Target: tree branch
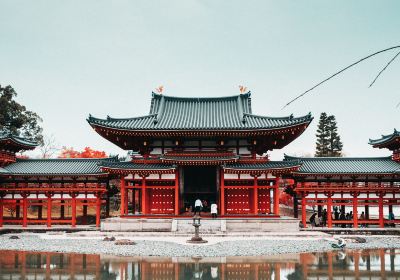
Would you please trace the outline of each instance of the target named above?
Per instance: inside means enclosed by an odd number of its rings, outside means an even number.
[[[369,88],[375,83],[378,78],[386,69],[397,57],[400,53],[399,51],[386,65],[378,74],[369,86]]]
[[[322,81],[312,87],[294,98],[295,99],[290,100],[287,104],[282,107],[282,109],[286,108],[289,105],[305,95],[309,92],[326,82],[331,79],[350,68],[356,65],[369,58],[384,52],[399,48],[400,48],[400,45],[397,45],[374,53],[362,58],[359,60],[340,70]]]

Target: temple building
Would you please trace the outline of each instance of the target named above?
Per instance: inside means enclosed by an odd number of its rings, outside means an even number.
[[[236,216],[279,216],[279,199],[278,180],[284,174],[288,174],[300,168],[298,162],[269,161],[267,152],[276,149],[281,149],[298,137],[308,126],[312,119],[310,114],[296,118],[292,116],[276,118],[253,114],[250,93],[226,97],[204,98],[188,98],[167,96],[153,93],[149,114],[144,116],[119,119],[108,117],[102,120],[89,115],[88,122],[98,134],[125,150],[133,151],[131,160],[126,162],[103,162],[101,166],[103,171],[120,178],[121,182],[121,217],[169,215],[174,216],[189,214],[196,199],[201,199],[206,210],[211,203],[218,203],[221,217]]]
[[[34,142],[3,132],[0,137],[0,228],[4,223],[21,225],[25,227],[29,224],[43,224],[50,228],[54,224],[69,224],[74,228],[77,223],[77,217],[81,215],[81,223],[86,223],[88,206],[96,209],[96,226],[100,226],[100,212],[103,198],[107,190],[108,181],[108,174],[102,171],[98,164],[102,161],[106,162],[118,160],[117,158],[99,159],[23,159],[15,157],[17,152],[34,149],[38,144]],[[28,215],[28,208],[34,208],[36,215],[32,217]],[[66,205],[71,209],[70,213],[65,212]],[[77,213],[78,206],[82,209],[82,213]],[[11,214],[5,216],[5,210]],[[57,211],[57,216],[52,213]]]
[[[309,214],[314,210],[321,216],[326,215],[326,227],[332,227],[338,225],[355,227],[372,225],[382,227],[400,222],[390,214],[394,212],[394,206],[400,206],[400,132],[396,131],[368,143],[376,148],[386,148],[392,152],[391,156],[370,158],[364,157],[312,158],[287,156],[281,161],[271,161],[268,156],[269,151],[283,148],[302,134],[313,119],[310,113],[300,117],[270,117],[253,114],[250,92],[234,96],[199,98],[175,97],[152,93],[149,115],[126,118],[96,118],[90,115],[87,120],[90,125],[99,135],[128,152],[130,157],[123,161],[116,157],[81,159],[23,159],[16,156],[18,152],[33,149],[39,144],[5,132],[0,132],[0,227],[5,223],[25,226],[40,224],[50,227],[55,224],[68,224],[72,226],[90,223],[100,227],[101,217],[108,217],[110,208],[110,181],[116,182],[118,204],[116,210],[123,222],[151,220],[158,226],[164,221],[175,219],[182,220],[193,215],[194,200],[200,199],[203,204],[203,217],[210,216],[210,204],[218,204],[218,217],[231,222],[231,227],[240,227],[241,219],[253,220],[259,224],[264,220],[282,222],[279,204],[281,185],[286,181],[285,191],[292,194],[294,203],[292,224],[298,231],[299,205],[302,225],[307,228]],[[344,219],[339,215],[352,211],[351,219]]]
[[[388,135],[376,140],[370,140],[368,144],[378,148],[386,148],[393,152],[392,156],[384,157],[366,158],[362,157],[304,158],[285,156],[285,161],[291,162],[295,160],[300,161],[301,167],[289,176],[295,180],[294,190],[297,196],[301,198],[302,224],[307,227],[306,213],[307,206],[318,208],[318,215],[322,216],[321,212],[323,208],[327,210],[327,227],[331,227],[336,224],[342,225],[346,224],[356,228],[360,226],[377,225],[382,228],[386,225],[392,226],[400,222],[398,218],[390,218],[390,214],[394,213],[393,206],[400,206],[400,133],[395,130],[393,134]],[[346,208],[350,208],[347,212],[352,212],[352,217],[348,221],[340,217],[340,213],[346,213]],[[378,215],[374,218],[370,216],[370,207],[377,209]]]

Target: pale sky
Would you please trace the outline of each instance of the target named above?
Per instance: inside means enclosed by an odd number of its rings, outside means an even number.
[[[97,117],[133,117],[147,114],[149,110],[151,93],[158,85],[164,85],[166,95],[189,97],[238,95],[238,85],[245,85],[252,91],[253,113],[271,116],[304,115],[311,111],[315,119],[303,135],[283,149],[271,153],[271,159],[282,160],[283,153],[301,155],[314,153],[316,128],[321,111],[336,115],[346,156],[373,156],[390,155],[388,151],[374,149],[368,145],[368,139],[391,133],[396,126],[400,130],[400,109],[395,106],[400,100],[400,58],[393,63],[372,88],[367,87],[385,64],[395,55],[395,51],[378,56],[346,72],[285,109],[280,109],[289,100],[341,68],[371,53],[400,43],[400,1],[236,1],[232,0],[132,1],[39,1],[0,0],[0,85],[13,85],[19,95],[17,100],[43,117],[44,134],[53,135],[59,146],[73,147],[78,150],[88,146],[111,153],[125,155],[123,151],[94,132],[85,120],[90,113]]]

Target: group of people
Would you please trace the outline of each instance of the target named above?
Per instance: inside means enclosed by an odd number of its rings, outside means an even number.
[[[208,211],[208,202],[205,200],[196,199],[195,203],[194,204],[194,212],[195,216],[198,212],[199,216],[201,212],[204,211]],[[216,203],[214,202],[212,202],[210,206],[210,212],[212,216],[215,219],[217,217],[218,211],[218,207]]]
[[[328,215],[327,213],[327,209],[323,209],[323,211],[319,213],[315,212],[311,215],[309,219],[310,223],[313,227],[325,227],[327,224],[327,219]],[[339,213],[338,207],[334,207],[333,215],[332,219],[336,221],[353,221],[354,218],[353,211],[348,212],[346,213],[343,208]],[[340,226],[343,228],[349,227],[353,227],[353,223],[336,223],[336,226]],[[363,210],[358,219],[362,221],[366,219],[367,218]],[[394,222],[395,218],[393,212],[389,212],[388,217],[389,221],[393,220]],[[366,227],[369,225],[361,222],[360,227]],[[393,223],[389,223],[388,225],[393,227],[396,225]]]

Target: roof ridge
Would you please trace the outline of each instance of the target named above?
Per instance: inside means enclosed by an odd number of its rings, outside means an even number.
[[[153,117],[158,115],[156,114],[149,114],[147,115],[139,116],[135,117],[125,118],[114,118],[109,116],[108,115],[106,119],[97,118],[90,115],[87,120],[89,123],[91,119],[94,119],[100,121],[109,121],[107,120],[114,121],[122,121],[127,120],[140,119]]]
[[[340,159],[345,160],[375,160],[388,159],[392,159],[392,156],[371,157],[300,157],[292,156],[284,154],[284,158],[286,159],[290,159],[309,160],[325,160],[329,159],[336,160]]]
[[[165,95],[152,92],[153,95],[160,98],[163,97],[167,100],[169,99],[172,100],[183,100],[181,101],[190,100],[197,100],[201,101],[206,100],[218,100],[235,99],[239,97],[248,97],[252,94],[251,93],[249,90],[247,93],[235,95],[223,96],[219,96],[199,97],[189,97],[173,96]]]
[[[301,116],[297,117],[294,117],[293,114],[289,115],[290,116],[279,117],[265,116],[256,114],[248,113],[244,113],[245,116],[252,116],[261,118],[276,119],[302,119],[302,118],[306,119],[312,117],[311,113],[309,113],[306,115]]]
[[[24,162],[32,161],[30,162],[41,161],[82,161],[89,161],[104,160],[108,161],[109,160],[118,159],[117,155],[112,157],[100,158],[36,158],[38,159],[32,158],[17,158],[17,161],[19,162],[26,161]]]
[[[395,127],[394,130],[394,132],[390,134],[384,135],[382,133],[381,138],[375,139],[369,139],[369,144],[376,144],[376,142],[379,142],[386,141],[393,138],[393,137],[397,137],[400,136],[400,131],[397,131]],[[388,139],[385,139],[386,138]]]

